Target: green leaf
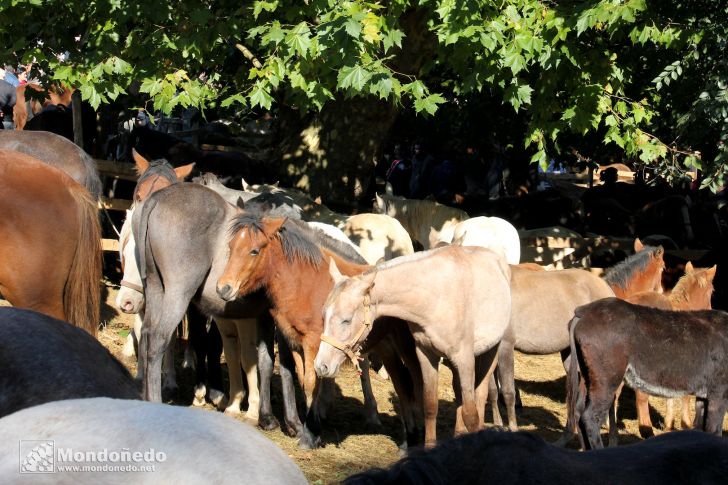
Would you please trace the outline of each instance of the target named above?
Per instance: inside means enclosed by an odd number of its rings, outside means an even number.
[[[310,30],[306,22],[302,22],[289,31],[288,35],[286,35],[285,40],[286,44],[290,46],[295,52],[305,58],[311,45]]]
[[[345,29],[348,35],[355,39],[359,39],[362,29],[361,23],[357,21],[350,17],[345,24]]]
[[[357,91],[361,91],[366,83],[371,78],[372,73],[364,68],[360,65],[356,65],[354,66],[349,66],[341,68],[337,77],[337,87],[344,89],[348,89],[352,88]]]
[[[438,105],[444,103],[445,99],[439,94],[435,93],[423,98],[415,100],[414,106],[416,111],[419,113],[424,111],[430,115],[434,115],[438,108]]]
[[[266,88],[263,83],[259,82],[255,84],[249,96],[250,102],[251,107],[259,106],[265,109],[270,109],[272,105],[273,99],[270,93]]]

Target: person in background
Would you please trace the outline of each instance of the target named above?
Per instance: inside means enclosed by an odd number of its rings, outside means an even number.
[[[457,163],[452,153],[433,169],[430,179],[430,191],[437,201],[443,204],[450,205],[461,205],[464,201],[464,195],[466,186],[461,164]]]
[[[4,80],[0,80],[0,111],[2,111],[3,119],[3,129],[12,130],[15,128],[13,120],[13,109],[17,101],[16,90],[15,86]]]
[[[17,72],[17,77],[19,81],[19,85],[23,85],[27,84],[28,74],[28,69],[24,66],[19,66]]]
[[[20,82],[16,74],[15,70],[12,66],[6,65],[4,70],[5,72],[3,79],[14,87],[20,86]]]
[[[397,195],[405,197],[409,196],[409,185],[411,174],[411,168],[410,163],[406,158],[401,145],[397,144],[394,149],[391,163],[385,175],[386,183],[391,187],[393,195]]]
[[[427,151],[422,142],[416,142],[413,146],[413,153],[411,165],[411,173],[409,186],[410,192],[410,197],[416,199],[424,199],[428,194],[430,176],[435,164],[435,160]]]

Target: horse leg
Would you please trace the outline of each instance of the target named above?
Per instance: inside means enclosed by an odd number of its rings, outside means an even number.
[[[665,419],[664,430],[669,431],[674,429],[675,408],[676,398],[666,398],[666,414]],[[642,437],[645,438],[644,434]]]
[[[708,433],[714,434],[718,436],[722,436],[722,431],[724,418],[728,404],[725,399],[719,398],[708,397],[707,404],[707,413],[705,431]]]
[[[601,424],[604,422],[605,416],[610,407],[614,405],[614,400],[615,394],[621,383],[621,375],[617,377],[611,376],[595,379],[590,379],[588,383],[588,402],[581,416],[581,425],[583,426],[587,440],[588,448],[592,449],[603,448],[603,444],[600,434]]]
[[[303,341],[304,377],[303,386],[306,397],[307,413],[302,435],[298,442],[299,448],[306,449],[314,449],[320,446],[320,441],[321,428],[319,407],[324,385],[321,380],[317,376],[314,367],[314,361],[318,348],[318,341],[313,341],[311,339]]]
[[[693,423],[693,429],[705,431],[705,422],[707,407],[706,398],[701,398],[696,396],[695,409],[695,417]]]
[[[256,319],[240,319],[235,321],[238,337],[240,362],[245,372],[248,386],[248,408],[246,412],[246,419],[256,425],[258,424],[260,400],[257,363],[258,359],[257,340],[257,323]]]
[[[468,432],[474,432],[482,428],[482,423],[479,419],[475,397],[475,359],[472,353],[472,349],[467,346],[451,358],[454,369],[458,373],[462,403],[462,418]],[[486,358],[485,366],[489,367],[485,377],[489,378],[492,373],[496,362],[497,346],[487,352],[490,356]]]
[[[366,424],[372,426],[381,426],[381,422],[378,415],[377,403],[372,389],[369,370],[370,370],[370,365],[368,357],[367,355],[360,363],[362,371],[360,377],[361,385],[364,399],[365,415]]]
[[[195,354],[196,361],[195,366],[196,382],[194,390],[193,406],[204,406],[207,392],[206,383],[207,371],[205,359],[205,322],[193,315],[196,310],[193,310],[194,306],[190,305],[188,311],[189,342]]]
[[[502,427],[503,425],[502,417],[500,413],[498,400],[499,398],[498,386],[496,380],[496,373],[493,373],[488,380],[488,401],[491,405],[493,418],[493,423],[495,426]],[[479,413],[482,409],[483,416],[485,413],[485,405],[481,406],[479,401]]]
[[[502,341],[497,350],[498,354],[498,379],[501,385],[501,390],[505,403],[508,416],[508,426],[511,431],[518,431],[515,407],[516,409],[516,396],[514,372],[514,347],[508,342]]]
[[[433,448],[436,444],[436,422],[438,407],[438,375],[439,357],[431,354],[417,346],[416,351],[421,370],[423,382],[423,400],[425,427],[425,448]]]
[[[400,409],[399,415],[405,430],[405,440],[399,446],[400,451],[404,452],[410,447],[414,447],[420,445],[414,412],[415,405],[414,403],[413,382],[408,370],[402,363],[396,351],[391,347],[389,342],[385,339],[376,348],[377,355],[381,358],[383,366],[388,374],[399,400]]]
[[[137,371],[136,375],[135,380],[139,382],[143,382],[144,376],[143,366],[141,364],[141,357],[140,346],[142,331],[142,326],[145,313],[143,309],[137,314],[135,315],[134,322],[133,330],[132,332],[137,342]]]
[[[229,387],[229,398],[224,412],[227,414],[237,415],[241,414],[241,405],[243,397],[243,389],[242,374],[240,365],[240,361],[238,337],[236,322],[228,319],[216,317],[216,321],[222,337],[224,353],[228,369]]]
[[[176,375],[174,363],[174,355],[176,343],[176,334],[174,331],[169,339],[168,343],[167,343],[163,358],[163,390],[165,391],[174,393],[177,389]]]
[[[645,439],[654,435],[649,409],[649,402],[647,394],[639,390],[635,390],[637,411],[639,423],[639,430],[641,437]],[[668,398],[667,422],[672,424],[672,415],[673,411],[670,405],[673,400]]]
[[[691,428],[691,424],[689,408],[690,408],[690,395],[685,395],[687,396],[683,396],[681,402],[682,402],[681,411],[682,415],[681,420],[681,428],[684,430]]]
[[[224,397],[222,378],[221,358],[223,349],[221,336],[217,324],[213,319],[205,324],[205,344],[204,353],[207,363],[207,379],[209,390],[209,397],[211,402],[217,407]]]
[[[284,411],[285,433],[292,437],[300,436],[302,432],[302,424],[299,417],[297,408],[294,381],[294,361],[293,354],[284,336],[279,333],[277,337],[280,363],[280,369],[284,407]]]
[[[260,408],[258,422],[258,426],[266,430],[272,430],[279,426],[279,424],[272,411],[271,398],[271,382],[273,374],[274,360],[274,351],[273,347],[275,328],[270,320],[262,316],[258,318],[258,368],[260,380]]]

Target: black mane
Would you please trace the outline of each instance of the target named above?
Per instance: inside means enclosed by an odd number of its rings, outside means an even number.
[[[661,246],[654,247],[645,246],[643,250],[636,253],[625,260],[610,268],[606,272],[603,279],[611,286],[617,286],[621,288],[625,288],[628,282],[636,271],[641,271],[645,269],[657,251],[663,251]]]

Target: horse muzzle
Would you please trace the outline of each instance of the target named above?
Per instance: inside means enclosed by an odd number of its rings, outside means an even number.
[[[218,294],[223,300],[227,301],[231,301],[236,299],[238,291],[228,284],[223,285],[225,286],[217,286],[216,290]]]

